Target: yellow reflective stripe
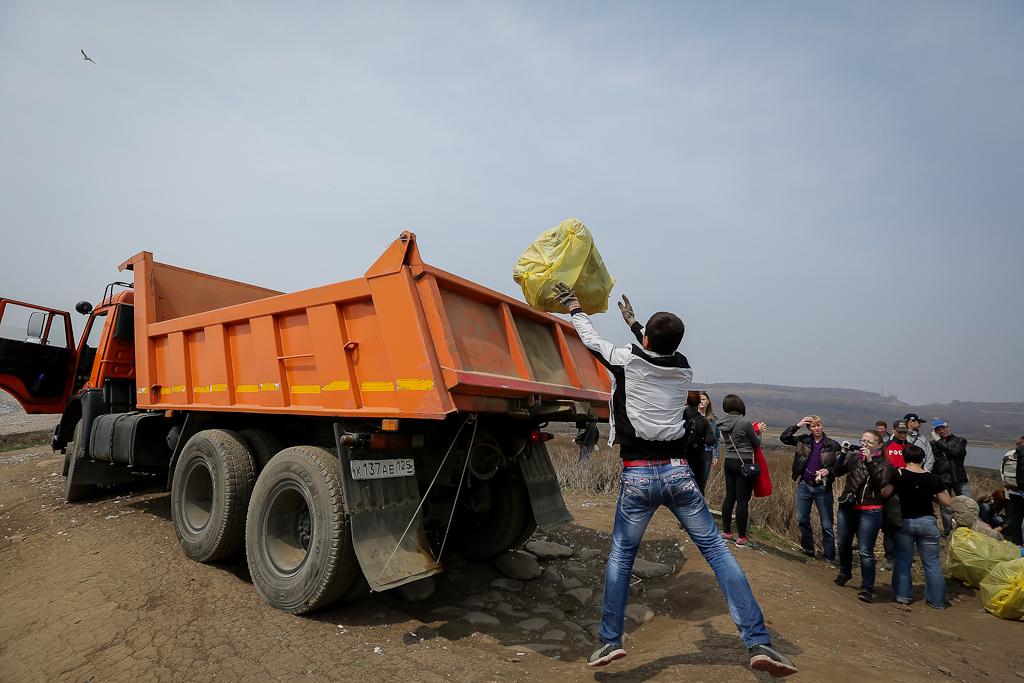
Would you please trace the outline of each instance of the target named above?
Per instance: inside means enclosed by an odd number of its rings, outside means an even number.
[[[393,385],[389,382],[361,382],[361,388],[363,392],[376,392],[393,391],[394,389]]]
[[[210,386],[210,392],[227,392],[227,384],[214,384]]]
[[[319,385],[294,385],[290,388],[290,392],[296,394],[319,394],[321,391]]]
[[[259,386],[259,391],[272,391],[279,390],[280,386],[278,383],[264,383]]]
[[[322,389],[324,391],[347,391],[350,387],[350,383],[347,381],[342,381],[333,381],[323,386]]]
[[[259,387],[256,385],[238,385],[236,388],[236,392],[241,393],[254,393],[259,391]]]
[[[174,386],[171,391],[175,393],[183,393],[185,390],[185,385],[177,385],[179,386]]]
[[[433,388],[434,384],[432,380],[426,379],[400,379],[395,381],[398,389],[407,390],[429,390]]]
[[[136,392],[142,394],[147,393],[147,388],[145,387],[138,387]]]
[[[197,393],[208,393],[210,390],[210,388],[206,386],[195,386],[194,388],[194,392]]]

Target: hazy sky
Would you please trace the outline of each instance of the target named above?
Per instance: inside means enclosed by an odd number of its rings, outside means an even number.
[[[290,292],[361,275],[402,229],[416,232],[425,261],[520,299],[510,273],[520,253],[544,230],[572,216],[589,226],[617,284],[613,294],[629,294],[642,320],[658,309],[678,312],[689,326],[683,347],[700,382],[745,381],[882,390],[912,402],[1024,400],[1024,317],[1020,265],[1024,242],[1024,5],[1019,2],[789,3],[487,3],[27,2],[4,0],[0,10],[0,295],[70,310],[78,299],[97,301],[125,258],[146,249],[159,261]],[[614,307],[594,320],[608,338],[624,344],[632,339]]]

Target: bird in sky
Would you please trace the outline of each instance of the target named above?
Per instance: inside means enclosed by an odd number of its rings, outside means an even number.
[[[97,64],[84,52],[83,48],[81,51],[85,60],[89,61],[95,64]]]

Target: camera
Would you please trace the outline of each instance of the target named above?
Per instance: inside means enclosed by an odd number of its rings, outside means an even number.
[[[860,450],[862,446],[861,442],[859,441],[852,443],[848,440],[844,440],[841,445],[844,450]]]

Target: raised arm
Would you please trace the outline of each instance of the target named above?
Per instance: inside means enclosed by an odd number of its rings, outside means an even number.
[[[611,364],[618,365],[624,364],[621,349],[617,349],[614,345],[601,337],[587,316],[583,311],[573,291],[563,283],[557,283],[553,289],[553,298],[557,298],[570,313],[572,323],[584,345],[598,356],[600,360],[607,365]]]
[[[639,343],[643,344],[643,327],[636,321],[633,309],[627,296],[622,295],[623,302],[617,302],[621,314],[624,320],[631,330]]]

